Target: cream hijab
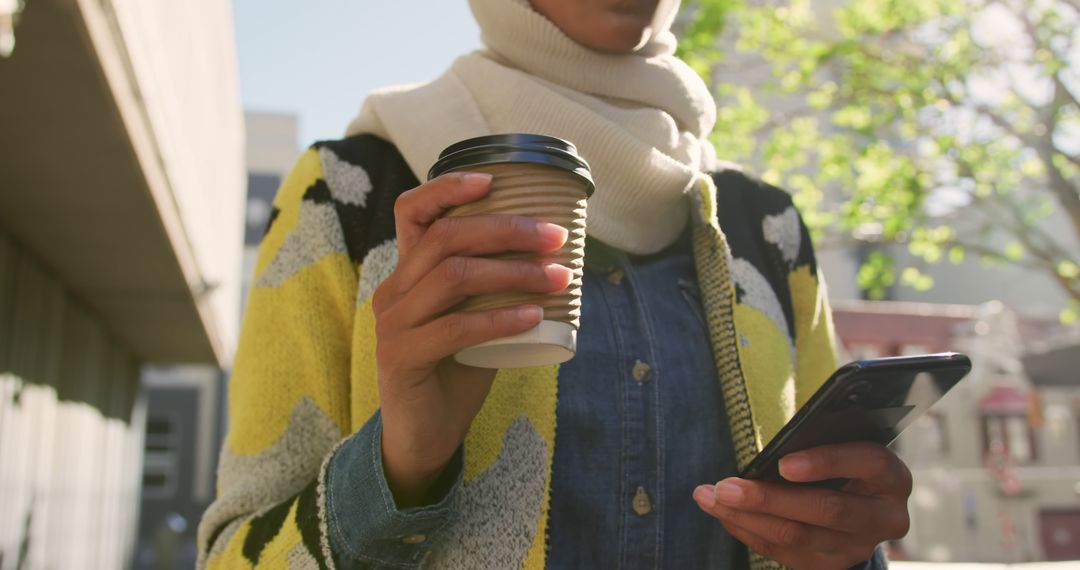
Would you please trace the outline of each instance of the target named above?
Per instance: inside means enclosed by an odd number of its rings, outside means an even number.
[[[707,138],[715,123],[716,107],[707,87],[694,71],[673,55],[676,41],[670,29],[678,8],[678,0],[662,0],[652,29],[643,45],[630,54],[605,54],[580,46],[532,8],[527,0],[469,0],[481,30],[484,49],[459,57],[440,78],[426,84],[380,89],[365,100],[359,116],[350,123],[346,134],[372,133],[394,143],[418,179],[422,180],[442,149],[462,139],[494,133],[525,132],[555,136],[573,142],[590,165],[597,188],[588,205],[588,235],[635,255],[654,253],[675,241],[687,221],[688,209],[687,192],[700,173],[713,167],[714,153]]]

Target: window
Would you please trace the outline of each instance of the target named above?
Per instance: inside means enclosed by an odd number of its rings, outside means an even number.
[[[179,456],[179,439],[178,423],[173,415],[160,414],[148,416],[144,445],[143,492],[144,497],[162,499],[171,497],[176,494]]]
[[[277,175],[265,174],[249,174],[248,179],[245,234],[245,245],[258,245],[267,228],[272,216],[272,202],[281,183],[281,177]]]
[[[949,443],[948,434],[946,430],[945,417],[941,412],[930,411],[916,421],[920,428],[920,432],[925,439],[925,445],[930,449],[939,454],[947,454],[949,451]]]
[[[880,346],[875,344],[861,343],[852,343],[849,347],[850,356],[854,359],[868,359],[879,358],[883,356],[883,352]]]
[[[927,345],[921,344],[901,344],[899,351],[899,355],[904,356],[927,354],[933,352]]]
[[[983,445],[984,454],[1000,451],[1017,464],[1031,464],[1037,459],[1037,452],[1033,431],[1025,414],[989,414],[982,417]]]
[[[902,444],[904,452],[909,454],[913,457],[925,457],[936,459],[949,453],[949,442],[945,417],[941,412],[930,411],[918,419],[903,434],[889,446],[895,452],[900,452]]]

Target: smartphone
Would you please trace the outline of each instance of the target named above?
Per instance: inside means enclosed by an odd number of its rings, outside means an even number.
[[[844,365],[833,374],[751,462],[740,476],[749,479],[783,482],[778,469],[779,460],[787,454],[817,446],[858,441],[871,441],[888,445],[909,425],[917,419],[971,371],[971,362],[967,356],[956,352],[860,360]],[[846,480],[831,480],[811,484],[833,488],[840,488]]]

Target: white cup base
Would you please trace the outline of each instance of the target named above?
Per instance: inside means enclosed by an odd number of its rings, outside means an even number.
[[[532,329],[512,336],[496,339],[466,348],[455,354],[455,361],[465,365],[486,368],[523,368],[556,364],[568,361],[575,355],[577,328],[567,323],[545,320]]]

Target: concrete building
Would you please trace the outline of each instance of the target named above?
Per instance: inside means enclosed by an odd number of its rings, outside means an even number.
[[[196,555],[196,526],[202,514],[213,499],[218,453],[225,434],[227,371],[211,365],[197,366],[147,367],[141,376],[147,399],[147,426],[138,546],[135,567],[149,569],[192,567]],[[237,292],[245,299],[254,268],[258,244],[268,224],[274,195],[299,155],[297,121],[295,115],[248,112],[245,116],[246,141],[247,189],[241,279]],[[242,318],[239,309],[233,318]]]
[[[913,524],[907,537],[892,546],[892,558],[944,562],[1013,562],[1080,559],[1080,380],[1075,371],[1080,356],[1075,335],[1050,348],[1031,339],[1046,338],[1058,330],[1053,321],[1022,318],[999,302],[970,306],[885,302],[848,301],[836,303],[834,322],[846,356],[857,358],[955,350],[971,355],[974,365],[972,373],[892,445],[912,470],[916,483],[909,505]]]
[[[146,416],[139,526],[134,568],[152,570],[193,568],[197,554],[196,539],[197,522],[213,498],[218,453],[224,432],[224,371],[213,365],[186,365],[182,366],[144,366],[140,380],[146,399]]]
[[[235,344],[239,298],[243,195],[243,135],[230,4],[208,0],[133,2],[117,0],[33,0],[12,20],[15,41],[10,57],[0,57],[0,310],[0,568],[122,568],[131,566],[136,534],[147,399],[139,387],[140,370],[146,363],[194,363],[226,367]]]
[[[1080,341],[1071,338],[1068,342],[1045,344],[1028,353],[1022,358],[1025,370],[1036,391],[1040,414],[1036,417],[1039,439],[1035,445],[1041,446],[1040,463],[1046,471],[1071,474],[1072,478],[1063,480],[1054,491],[1057,498],[1045,494],[1039,498],[1042,503],[1037,513],[1028,514],[1037,517],[1038,541],[1046,560],[1080,560],[1080,472],[1080,419],[1080,375],[1076,372],[1080,359]],[[1027,491],[1037,479],[1034,473],[1026,482],[1022,472],[1019,479],[1021,491]],[[1042,471],[1036,476],[1045,476]]]

